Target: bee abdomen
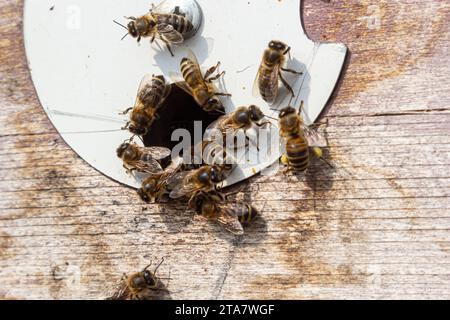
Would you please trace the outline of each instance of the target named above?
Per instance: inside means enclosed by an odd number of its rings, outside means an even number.
[[[304,172],[307,168],[309,164],[309,148],[307,142],[303,137],[299,136],[299,137],[289,139],[286,144],[286,152],[289,164],[293,169],[294,171],[299,172]]]
[[[191,87],[195,87],[202,84],[201,76],[203,75],[199,74],[198,74],[196,66],[192,61],[186,58],[183,58],[181,62],[181,69],[182,75],[185,80]]]
[[[246,204],[244,204],[237,209],[236,214],[241,224],[245,225],[251,222],[255,219],[258,214],[258,212],[255,208],[250,205]]]
[[[262,71],[261,69],[260,75],[258,81],[259,86],[260,94],[263,99],[268,102],[272,102],[274,101],[277,94],[278,82],[279,81],[274,81],[273,77],[271,77],[272,69],[270,68],[264,67]]]
[[[189,34],[193,29],[194,28],[192,23],[187,18],[180,15],[174,14],[164,14],[158,16],[158,22],[171,25],[174,29],[183,35],[183,36]]]

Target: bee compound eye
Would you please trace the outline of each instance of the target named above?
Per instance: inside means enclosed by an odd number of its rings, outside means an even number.
[[[146,284],[150,286],[154,286],[156,283],[154,276],[147,270],[144,273],[144,277]]]

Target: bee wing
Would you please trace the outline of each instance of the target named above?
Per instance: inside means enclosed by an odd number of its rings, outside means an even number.
[[[107,300],[126,300],[128,297],[128,287],[125,279],[121,279],[115,283],[109,291],[111,291],[108,293],[109,297],[105,299]]]
[[[151,11],[152,13],[156,13],[156,14],[160,13],[164,14],[171,13],[174,8],[169,4],[171,3],[166,0],[162,0],[158,5],[154,6],[152,6]]]
[[[186,92],[188,95],[193,96],[192,90],[191,89],[188,85],[184,80],[177,80],[179,81],[174,81],[174,84],[179,88]],[[175,78],[172,79],[175,80]]]
[[[327,143],[326,138],[322,135],[316,130],[310,127],[303,125],[303,129],[305,136],[306,140],[308,141],[308,145],[311,147],[327,147]]]
[[[244,234],[244,230],[235,213],[235,209],[233,207],[229,206],[221,206],[217,220],[220,224],[224,225],[227,230],[232,233],[236,235],[242,235]]]
[[[259,67],[254,82],[253,81],[252,95],[257,98],[261,97],[259,87],[259,83],[260,73],[261,67]]]
[[[165,170],[160,179],[161,182],[165,183],[178,172],[181,168],[183,164],[183,158],[179,157],[176,157]]]
[[[150,159],[146,159],[146,161],[141,160],[135,161],[130,162],[129,165],[134,168],[139,172],[151,174],[158,174],[162,172],[163,170],[161,166],[158,161],[153,158],[148,158]]]
[[[229,113],[220,117],[209,125],[206,130],[207,130],[217,129],[222,131],[228,126],[224,126],[225,122],[233,116],[233,113]]]
[[[157,160],[160,160],[169,157],[171,154],[171,150],[167,148],[163,147],[157,147],[151,146],[153,147],[138,147],[140,148],[142,153],[149,158],[153,158]]]
[[[196,174],[194,170],[190,172],[181,172],[175,175],[168,180],[168,185],[171,190],[169,197],[175,199],[180,198],[184,196],[189,195],[201,189],[194,183],[188,183],[191,179],[192,175]]]
[[[183,43],[184,39],[183,35],[176,30],[175,30],[173,26],[168,24],[159,24],[155,27],[157,28],[157,32],[156,36],[161,39],[166,41],[167,42],[175,44],[179,44]]]
[[[194,63],[194,70],[191,71],[196,72],[197,72],[201,75],[202,75],[203,84],[206,89],[208,89],[208,85],[207,84],[204,80],[203,78],[203,74],[201,70],[200,64],[194,52],[189,48],[187,50],[187,58]]]
[[[147,88],[151,88],[153,76],[149,74],[146,74],[142,79],[139,86],[137,93],[135,105],[135,107],[143,103],[140,100],[141,92],[142,94],[143,90],[147,90]]]
[[[137,97],[135,105],[142,105],[145,107],[159,107],[169,95],[171,91],[171,86],[167,83],[162,97],[158,96],[158,90],[155,89],[153,82],[153,75],[147,74],[142,79],[138,90]],[[143,96],[145,97],[145,102],[141,101]]]

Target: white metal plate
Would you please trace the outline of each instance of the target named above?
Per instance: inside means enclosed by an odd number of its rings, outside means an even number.
[[[52,122],[63,138],[85,161],[106,175],[120,182],[135,187],[139,187],[139,181],[126,173],[115,153],[119,144],[129,137],[129,132],[120,130],[127,118],[117,114],[133,104],[139,83],[144,74],[165,74],[169,79],[169,72],[179,72],[179,61],[186,53],[186,47],[191,48],[197,55],[203,67],[213,66],[218,60],[222,62],[221,70],[226,70],[224,86],[233,96],[231,100],[223,99],[228,113],[238,106],[256,104],[270,116],[278,117],[263,100],[252,97],[252,86],[262,54],[270,40],[280,40],[292,46],[290,67],[303,71],[304,75],[297,78],[289,78],[297,95],[293,106],[298,107],[301,100],[305,101],[304,115],[308,124],[314,122],[327,102],[339,77],[346,53],[346,48],[343,44],[315,43],[308,39],[300,25],[300,0],[271,0],[241,1],[197,0],[204,12],[204,25],[201,33],[187,41],[185,45],[174,48],[175,58],[171,57],[167,51],[161,51],[144,39],[140,47],[132,37],[119,41],[125,31],[112,23],[113,18],[124,22],[123,15],[142,15],[150,9],[150,3],[146,0],[57,0],[27,0],[25,4],[24,29],[26,52],[34,84],[42,105]],[[241,165],[226,182],[231,184],[251,176],[278,160],[280,154],[273,154],[268,160],[258,165]],[[290,100],[288,95],[285,100],[279,101],[277,105],[286,106]]]

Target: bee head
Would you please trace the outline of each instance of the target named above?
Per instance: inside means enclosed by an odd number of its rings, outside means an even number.
[[[136,26],[136,21],[130,21],[127,26],[129,34],[134,38],[137,38],[139,35],[139,33]]]
[[[147,270],[146,269],[143,273],[143,277],[145,280],[146,285],[152,287],[156,286],[157,282],[157,280],[154,274],[151,272]]]
[[[297,112],[294,108],[289,106],[290,107],[287,107],[281,110],[279,116],[280,119],[286,117],[286,116]]]
[[[210,98],[207,101],[204,109],[208,111],[218,110],[222,110],[224,109],[222,104],[220,100],[216,97],[214,96]]]
[[[145,289],[147,285],[146,280],[143,273],[139,273],[135,275],[133,275],[131,280],[130,283],[133,288],[138,289]]]
[[[151,178],[144,181],[141,188],[137,191],[141,199],[146,202],[149,203],[151,202],[151,197],[148,195],[155,192],[157,188],[157,180],[152,178]]]
[[[236,112],[235,120],[239,123],[242,124],[249,124],[251,119],[251,110],[244,107],[240,107]]]
[[[143,136],[147,134],[147,129],[145,127],[138,125],[134,124],[130,124],[128,128],[130,132],[136,135]]]
[[[203,171],[199,173],[198,178],[199,182],[203,184],[209,184],[212,179],[210,174],[211,173],[207,171]]]
[[[142,200],[147,203],[148,203],[152,202],[149,200],[151,200],[149,196],[147,195],[146,191],[143,186],[142,188],[138,189],[137,192],[141,199]]]
[[[250,114],[250,119],[253,121],[258,121],[262,120],[265,116],[263,112],[262,112],[260,108],[254,105],[251,105],[248,110],[249,110]]]
[[[211,181],[215,183],[218,183],[222,181],[224,177],[221,169],[219,166],[212,166],[210,170]]]
[[[117,148],[116,153],[117,151],[117,156],[120,158],[122,158],[123,154],[126,152],[130,145],[129,143],[124,143],[122,144]]]
[[[269,46],[269,48],[274,50],[279,51],[285,52],[288,48],[288,46],[284,43],[280,41],[274,40],[270,42],[268,46]]]

